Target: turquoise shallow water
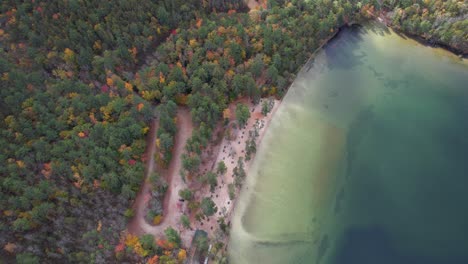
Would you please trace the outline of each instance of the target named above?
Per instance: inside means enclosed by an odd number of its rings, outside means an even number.
[[[322,263],[326,264],[405,263],[468,263],[468,155],[468,69],[467,62],[443,50],[426,47],[412,40],[403,38],[388,30],[377,25],[345,29],[318,54],[315,60],[305,66],[286,95],[267,132],[251,168],[233,217],[229,252],[232,263]]]

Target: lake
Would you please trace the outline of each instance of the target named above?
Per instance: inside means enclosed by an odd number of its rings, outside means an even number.
[[[410,264],[455,264],[468,262],[468,62],[446,51],[424,46],[377,24],[345,28],[301,70],[271,122],[251,167],[237,203],[232,222],[229,251],[231,263],[385,264],[389,263]]]

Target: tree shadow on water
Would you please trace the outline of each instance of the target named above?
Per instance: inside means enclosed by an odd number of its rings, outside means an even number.
[[[355,25],[342,27],[338,35],[327,43],[324,48],[324,51],[327,58],[329,69],[338,68],[349,69],[364,63],[363,59],[368,55],[364,52],[357,52],[360,48],[363,41],[365,41],[363,36],[371,33],[383,36],[391,34],[391,32],[388,27],[380,23],[374,22],[370,22],[363,26],[359,25]]]
[[[327,59],[328,64],[327,65],[329,69],[341,68],[342,69],[349,69],[359,65],[363,64],[363,60],[366,56],[364,52],[358,53],[360,45],[364,40],[362,36],[362,26],[351,26],[342,28],[336,37],[331,40],[324,48],[324,52]]]
[[[361,27],[361,31],[364,33],[368,33],[371,32],[378,35],[383,36],[390,34],[391,34],[391,32],[389,28],[383,24],[378,22],[368,22],[365,27]]]

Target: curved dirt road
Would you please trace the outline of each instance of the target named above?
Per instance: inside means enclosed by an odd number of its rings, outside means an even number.
[[[145,179],[142,187],[135,200],[133,207],[135,214],[134,218],[128,223],[128,232],[139,236],[143,234],[151,234],[157,237],[164,235],[164,230],[171,226],[178,231],[182,228],[179,222],[180,216],[183,214],[176,204],[179,202],[179,190],[186,188],[186,184],[182,181],[179,172],[182,167],[181,155],[184,151],[185,143],[192,133],[193,127],[190,113],[187,108],[179,108],[177,112],[177,132],[176,132],[172,159],[167,170],[162,171],[162,176],[167,180],[169,187],[165,195],[164,202],[164,216],[160,225],[154,226],[146,222],[145,217],[145,209],[150,197],[151,184],[148,179],[151,174],[154,170],[154,156],[156,149],[156,144],[157,120],[152,120],[150,131],[147,140],[147,148],[146,152],[148,158],[145,173]],[[185,231],[181,237],[185,246],[189,244],[192,232]]]

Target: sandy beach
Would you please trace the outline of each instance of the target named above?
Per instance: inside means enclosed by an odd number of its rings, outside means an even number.
[[[245,160],[245,150],[246,144],[249,138],[249,131],[253,131],[256,124],[259,124],[258,136],[256,140],[257,149],[271,120],[280,104],[280,100],[274,100],[274,105],[267,116],[263,116],[261,112],[262,107],[261,103],[254,105],[246,100],[242,100],[243,103],[248,105],[251,115],[245,127],[240,129],[238,128],[230,130],[230,138],[224,137],[219,145],[211,147],[217,150],[217,154],[210,160],[205,163],[201,169],[203,171],[207,171],[214,170],[218,162],[224,161],[228,171],[223,175],[218,177],[218,184],[213,193],[210,191],[210,187],[206,186],[201,190],[197,192],[197,199],[201,199],[204,197],[210,197],[215,203],[218,209],[217,213],[206,220],[201,222],[193,222],[193,228],[206,231],[210,237],[214,237],[219,229],[218,218],[224,217],[226,223],[230,223],[230,218],[238,195],[240,190],[236,188],[235,196],[235,200],[230,200],[228,185],[234,182],[234,169],[237,165],[239,157],[244,158],[244,168],[247,173],[247,177],[249,177],[248,173],[250,165],[254,158],[253,154],[250,160]],[[238,102],[231,104],[229,108],[232,114],[235,112],[235,107]],[[230,119],[230,125],[236,122],[234,115]]]

